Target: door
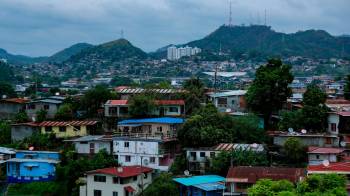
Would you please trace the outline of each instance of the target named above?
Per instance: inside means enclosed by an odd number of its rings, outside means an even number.
[[[90,154],[94,154],[95,150],[95,144],[94,143],[90,143]]]

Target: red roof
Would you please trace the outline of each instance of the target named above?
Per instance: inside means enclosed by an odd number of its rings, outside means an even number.
[[[350,101],[349,100],[341,99],[327,99],[326,102],[326,104],[350,104]]]
[[[348,117],[350,116],[350,111],[348,112],[337,112],[338,115]]]
[[[156,105],[185,105],[185,104],[184,100],[157,100],[155,101]]]
[[[21,104],[25,103],[29,101],[28,99],[18,98],[12,98],[8,99],[4,99],[1,101],[15,103]]]
[[[301,168],[287,168],[265,167],[257,167],[243,166],[239,166],[237,167],[230,167],[226,179],[227,182],[237,182],[250,183],[254,183],[260,179],[265,179],[280,180],[285,179],[295,183],[301,180],[301,178],[305,177],[305,169]]]
[[[155,103],[157,105],[185,105],[185,104],[184,100],[156,100]],[[113,105],[128,105],[128,100],[108,100],[106,104]]]
[[[323,154],[338,154],[344,152],[344,149],[339,148],[335,148],[319,147],[312,146],[308,147],[308,153]]]
[[[232,143],[221,143],[213,147],[214,150],[227,151],[231,151],[233,150],[234,144]]]
[[[134,188],[130,186],[126,186],[125,188],[124,186],[124,190],[126,190],[128,192],[135,192],[135,189]]]
[[[21,123],[11,124],[11,126],[39,126],[39,123],[31,122],[27,122],[25,123]]]
[[[334,163],[329,163],[329,165],[327,166],[322,165],[324,164],[318,165],[309,165],[307,168],[308,172],[346,172],[350,173],[350,162],[336,162]]]
[[[39,123],[38,127],[39,126],[83,126],[94,125],[98,122],[96,121],[46,121]]]
[[[94,170],[92,171],[88,171],[87,174],[104,174],[111,175],[119,177],[124,177],[122,178],[128,177],[137,176],[141,174],[141,167],[139,166],[123,166],[118,168],[116,167],[106,168]],[[142,167],[142,173],[148,173],[152,171],[154,170],[151,168],[146,167]]]

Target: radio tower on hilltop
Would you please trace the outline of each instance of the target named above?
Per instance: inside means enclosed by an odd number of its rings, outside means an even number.
[[[229,7],[229,22],[228,26],[230,27],[234,26],[232,24],[232,1],[230,0],[229,3],[230,4]]]

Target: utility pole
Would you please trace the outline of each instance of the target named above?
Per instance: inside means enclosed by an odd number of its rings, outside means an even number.
[[[218,92],[217,91],[217,73],[218,65],[216,62],[215,67],[214,82],[214,93]]]
[[[229,22],[228,26],[231,27],[232,27],[232,0],[230,0],[229,3],[230,4],[229,7]]]

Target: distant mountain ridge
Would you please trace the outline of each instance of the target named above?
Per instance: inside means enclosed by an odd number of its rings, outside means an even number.
[[[46,61],[51,62],[57,62],[59,63],[67,60],[74,55],[75,55],[82,51],[83,50],[93,47],[93,45],[92,44],[84,43],[78,43],[60,51],[49,57]]]
[[[182,45],[196,46],[205,50],[213,52],[217,52],[221,50],[224,52],[228,52],[232,54],[245,53],[250,53],[254,52],[268,56],[300,56],[320,58],[341,57],[350,57],[350,37],[344,36],[331,36],[328,32],[321,30],[307,30],[289,34],[277,32],[271,29],[271,27],[261,25],[243,26],[224,26],[224,25],[202,39],[196,40]]]
[[[115,62],[116,61],[123,60],[131,58],[140,59],[144,59],[149,55],[143,51],[141,49],[134,46],[127,40],[125,39],[120,39],[116,40],[105,43],[95,46],[91,47],[87,49],[83,50],[75,55],[72,56],[65,62],[70,63],[78,63],[83,61],[87,62],[93,59],[101,61]]]
[[[38,62],[42,62],[48,58],[46,57],[30,57],[23,55],[16,55],[8,53],[6,50],[0,48],[0,58],[2,59],[6,59],[9,63],[18,64],[29,64]]]

